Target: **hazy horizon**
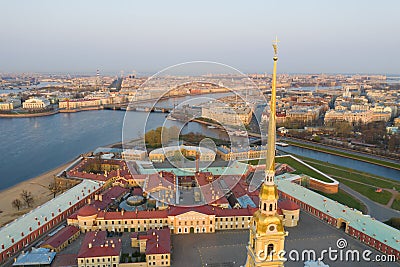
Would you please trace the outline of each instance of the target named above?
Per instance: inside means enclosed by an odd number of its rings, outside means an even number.
[[[342,0],[333,2],[311,1],[287,1],[283,2],[255,1],[250,3],[227,1],[212,2],[162,1],[70,1],[66,2],[43,0],[39,1],[2,1],[0,7],[3,12],[0,18],[1,28],[0,73],[78,73],[93,74],[98,68],[102,74],[117,75],[123,69],[126,75],[134,70],[139,74],[150,75],[169,66],[184,62],[200,60],[220,62],[231,66],[245,73],[262,73],[271,71],[272,41],[277,34],[279,40],[279,73],[374,74],[400,74],[400,37],[395,31],[400,25],[400,18],[397,13],[400,8],[400,2],[392,0],[382,2],[362,1],[347,2]]]

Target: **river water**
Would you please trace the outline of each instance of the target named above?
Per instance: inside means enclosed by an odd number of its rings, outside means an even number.
[[[364,172],[373,174],[392,179],[396,180],[400,180],[400,171],[368,163],[333,155],[319,152],[294,146],[290,146],[288,147],[279,147],[279,150],[289,153],[311,158],[329,163],[334,164]]]
[[[0,119],[0,190],[10,187],[18,183],[48,171],[69,161],[81,154],[92,150],[97,147],[121,141],[123,124],[125,112],[105,110],[71,113],[61,113],[46,117]],[[284,149],[288,152],[294,153],[317,159],[394,179],[400,180],[400,172],[391,169],[308,150],[290,146]],[[219,130],[209,129],[205,126],[195,123],[189,123],[183,128],[182,133],[195,132],[202,133],[211,137],[220,138],[224,137]],[[130,125],[132,132],[137,133],[137,137],[144,132],[143,122],[147,120],[147,113],[141,112],[133,112],[137,122]],[[145,128],[150,129],[162,126],[166,119],[163,113],[152,113]],[[183,126],[179,121],[169,121],[169,125]]]
[[[93,150],[98,147],[122,141],[122,131],[125,112],[121,111],[101,110],[72,113],[60,113],[50,116],[26,118],[0,118],[0,190],[4,189],[53,169],[75,158],[81,154]],[[197,123],[189,123],[184,125],[180,122],[167,120],[166,114],[158,113],[152,113],[148,119],[146,112],[132,112],[136,122],[128,124],[134,134],[131,138],[137,138],[147,130],[162,126],[166,120],[169,125],[184,126],[181,133],[195,132],[204,133],[211,137],[220,138],[224,136],[217,130],[208,128]],[[167,106],[172,106],[177,103],[183,102],[187,98],[179,98],[175,100],[165,100]],[[217,98],[225,95],[216,94],[211,96],[204,95],[203,101],[199,99],[197,103],[209,101],[208,97]]]

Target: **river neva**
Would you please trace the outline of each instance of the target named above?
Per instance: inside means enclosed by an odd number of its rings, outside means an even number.
[[[10,187],[18,183],[34,177],[53,169],[75,158],[81,154],[93,150],[98,147],[122,141],[122,130],[125,112],[106,110],[98,110],[73,113],[61,113],[51,116],[27,118],[0,119],[0,190]],[[137,135],[130,138],[138,137],[144,132],[145,122],[148,114],[144,112],[133,112],[139,123],[130,123],[131,131]],[[214,137],[219,137],[218,130],[212,130],[196,123],[190,123],[183,128],[182,133],[195,132],[202,132]],[[163,125],[166,119],[163,113],[151,113],[150,119],[147,120],[146,129],[152,129]],[[169,125],[182,126],[179,121],[169,121]]]
[[[93,111],[70,113],[60,113],[52,116],[29,118],[0,119],[0,190],[4,189],[53,169],[75,158],[81,154],[93,150],[98,147],[122,141],[122,130],[125,113],[121,111],[99,110]],[[399,171],[389,169],[366,163],[352,162],[352,168],[358,169],[357,164],[365,171],[370,171],[375,174],[394,179],[400,179]],[[185,126],[182,133],[199,132],[212,137],[221,138],[219,130],[209,129],[205,126],[194,123],[190,123]],[[290,148],[288,152],[298,153],[308,157],[314,158],[345,166],[348,160],[337,156],[329,155],[329,159],[321,158],[321,155],[309,150],[303,151],[289,151],[296,148]],[[139,137],[144,131],[144,122],[148,113],[133,112],[139,123],[131,123],[132,132],[138,134],[130,138]],[[165,119],[165,114],[159,113],[152,113],[150,118],[147,122],[146,128],[150,129],[162,126]],[[171,123],[179,126],[183,124],[175,121]]]

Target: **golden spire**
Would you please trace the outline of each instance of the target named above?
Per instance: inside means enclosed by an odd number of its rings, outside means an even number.
[[[276,252],[283,251],[285,238],[287,234],[284,229],[282,219],[277,213],[278,205],[278,192],[277,187],[274,182],[275,172],[275,146],[276,124],[276,82],[277,58],[278,46],[277,48],[278,39],[276,39],[273,44],[274,53],[273,62],[274,60],[271,95],[270,112],[268,128],[268,142],[265,175],[265,180],[260,189],[259,196],[260,201],[258,210],[254,214],[250,226],[249,244],[247,248],[247,258],[246,267],[272,267],[283,266],[284,262]],[[260,252],[264,253],[269,256],[268,260],[260,258]]]
[[[266,162],[266,168],[265,170],[266,178],[265,182],[270,184],[274,182],[275,166],[275,150],[276,128],[276,78],[277,64],[278,56],[277,58],[278,46],[278,41],[277,37],[273,43],[274,55],[273,59],[274,63],[273,68],[272,84],[271,89],[271,94],[270,111],[268,129],[268,137],[267,142],[268,142]]]

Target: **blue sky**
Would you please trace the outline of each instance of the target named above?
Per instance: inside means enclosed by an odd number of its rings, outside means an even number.
[[[123,70],[127,73],[133,70],[143,73],[153,73],[171,65],[187,61],[200,60],[215,61],[230,65],[244,72],[270,72],[272,52],[271,42],[277,34],[280,41],[280,72],[299,73],[400,73],[400,1],[290,1],[103,1],[97,0],[43,1],[0,0],[0,72],[85,72],[94,73],[98,67],[103,73],[118,73]]]

